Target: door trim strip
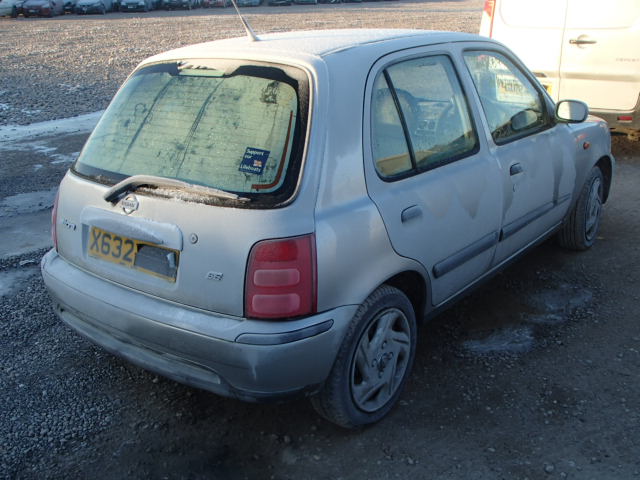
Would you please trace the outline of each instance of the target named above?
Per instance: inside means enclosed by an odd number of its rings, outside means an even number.
[[[503,227],[500,236],[500,241],[503,241],[516,233],[547,213],[555,207],[555,202],[549,202],[508,224]]]
[[[446,274],[497,244],[499,239],[499,234],[497,231],[489,234],[476,241],[447,258],[435,264],[432,269],[432,273],[436,279]]]

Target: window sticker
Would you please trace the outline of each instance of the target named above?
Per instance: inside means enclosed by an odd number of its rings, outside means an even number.
[[[247,147],[242,160],[240,164],[239,171],[257,175],[262,175],[264,171],[270,152],[266,150],[251,147]]]

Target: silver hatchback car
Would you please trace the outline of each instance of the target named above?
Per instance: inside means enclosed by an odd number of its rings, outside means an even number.
[[[514,54],[496,41],[469,34],[407,30],[343,30],[283,33],[217,41],[166,52],[141,63],[118,92],[60,186],[53,217],[54,248],[42,260],[42,272],[59,318],[90,340],[136,364],[180,382],[248,401],[307,394],[321,416],[349,428],[378,421],[393,408],[409,375],[416,347],[417,321],[429,317],[532,246],[555,233],[564,247],[587,250],[596,240],[602,205],[608,197],[614,165],[607,126],[578,101],[554,102]]]

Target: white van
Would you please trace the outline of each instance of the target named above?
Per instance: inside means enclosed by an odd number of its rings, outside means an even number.
[[[588,104],[592,113],[606,120],[613,131],[628,133],[631,138],[640,139],[640,0],[547,0],[486,0],[479,34],[499,40],[514,50],[535,74],[554,100],[561,98],[572,98],[582,100]]]

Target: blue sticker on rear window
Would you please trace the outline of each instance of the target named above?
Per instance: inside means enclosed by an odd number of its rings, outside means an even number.
[[[262,175],[269,156],[270,152],[262,149],[247,147],[240,165],[239,170],[242,172],[258,175]]]

